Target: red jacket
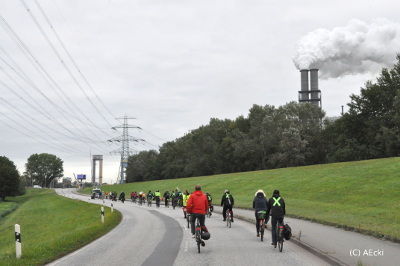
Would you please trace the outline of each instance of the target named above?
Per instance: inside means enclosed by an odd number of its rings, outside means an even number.
[[[187,202],[187,209],[189,213],[207,214],[208,204],[208,200],[205,194],[204,195],[202,191],[194,191],[190,196]]]

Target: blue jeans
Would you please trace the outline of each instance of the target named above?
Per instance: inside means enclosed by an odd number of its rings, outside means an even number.
[[[272,216],[271,219],[271,225],[272,243],[276,243],[277,242],[277,238],[276,229],[278,222],[283,223],[284,218],[283,216],[277,217]]]

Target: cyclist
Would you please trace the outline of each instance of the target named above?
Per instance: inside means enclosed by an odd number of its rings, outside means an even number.
[[[195,224],[196,218],[198,219],[203,231],[208,232],[208,231],[205,225],[205,214],[207,213],[208,205],[208,201],[206,195],[201,191],[201,187],[199,184],[195,186],[195,192],[192,193],[189,198],[187,202],[187,209],[188,213],[191,213],[191,229],[192,237],[195,238]]]
[[[211,213],[210,214],[211,217],[213,210],[212,201],[212,197],[210,193],[208,192],[206,192],[207,200],[208,198],[208,203],[210,210]]]
[[[283,223],[285,212],[285,204],[284,200],[280,195],[280,194],[279,190],[274,190],[273,193],[272,197],[268,200],[267,209],[267,217],[268,219],[270,213],[271,215],[271,227],[272,241],[271,245],[272,245],[276,246],[277,242],[276,227],[278,223]]]
[[[258,213],[260,211],[267,211],[267,202],[268,202],[265,194],[263,190],[259,189],[255,194],[255,196],[253,202],[253,209],[255,209],[256,225],[257,237],[261,236],[260,235],[259,233],[260,231],[260,226],[259,222]],[[266,215],[264,217],[265,221],[266,224],[268,220]]]
[[[179,191],[181,190],[177,189],[176,193],[177,205],[180,207],[184,206],[182,204],[183,197],[183,193]]]
[[[186,212],[185,210],[187,206],[187,202],[190,196],[189,192],[187,191],[189,190],[185,190],[185,193],[184,191],[182,198],[183,196],[182,200],[183,206],[184,218],[186,218]]]
[[[119,197],[119,200],[123,201],[121,202],[124,203],[125,199],[125,194],[122,190]]]
[[[170,195],[168,190],[164,192],[163,196],[165,200],[165,206],[168,207],[168,203]]]
[[[132,190],[131,197],[131,201],[134,202],[135,202],[136,196],[136,192],[133,192]]]
[[[143,193],[141,190],[138,195],[139,204],[142,205],[143,204],[144,196],[143,198]]]
[[[172,192],[171,199],[172,206],[175,210],[175,208],[177,204],[177,200],[176,191],[173,190]]]
[[[159,207],[160,207],[160,202],[161,194],[158,189],[154,194],[156,202],[156,206]]]
[[[223,194],[221,202],[221,206],[223,206],[223,213],[222,211],[223,217],[223,221],[226,221],[226,211],[229,210],[232,214],[232,222],[234,222],[233,217],[232,206],[233,208],[234,203],[234,199],[232,195],[231,195],[229,190],[225,190],[224,194]]]
[[[149,192],[147,194],[147,201],[150,202],[151,202],[153,198],[153,195],[150,189]]]

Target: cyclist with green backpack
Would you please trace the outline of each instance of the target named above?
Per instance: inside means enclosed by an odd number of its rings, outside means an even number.
[[[222,211],[223,217],[223,221],[226,221],[226,211],[229,210],[229,211],[232,215],[232,220],[231,220],[233,223],[233,215],[232,208],[234,204],[234,199],[232,195],[231,195],[229,190],[225,190],[224,194],[223,194],[221,202],[221,206],[223,206],[223,213]]]
[[[277,238],[276,229],[278,222],[282,224],[283,224],[284,216],[286,213],[285,208],[285,204],[284,200],[280,195],[280,194],[279,190],[274,190],[272,197],[268,200],[267,209],[267,216],[268,218],[270,213],[271,215],[271,227],[272,241],[271,245],[277,246]]]
[[[259,221],[261,220],[260,217],[261,217],[259,212],[264,212],[266,213],[261,213],[262,216],[265,221],[265,225],[268,221],[268,218],[266,214],[267,210],[267,203],[268,201],[265,194],[263,190],[259,189],[255,194],[255,196],[253,202],[253,209],[255,209],[256,226],[257,236],[258,238],[260,235],[260,225]]]

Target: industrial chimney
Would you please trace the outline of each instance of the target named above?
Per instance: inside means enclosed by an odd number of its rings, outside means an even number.
[[[311,69],[309,70],[300,70],[301,76],[301,91],[299,91],[299,102],[308,102],[320,107],[321,107],[321,91],[319,90],[318,79],[318,69]],[[308,75],[310,72],[310,86],[309,84],[309,80]]]
[[[305,69],[300,71],[301,75],[301,92],[299,92],[299,96],[300,100],[308,101],[309,99],[309,92],[308,94],[309,88],[309,77],[308,79],[309,70],[308,70]]]

